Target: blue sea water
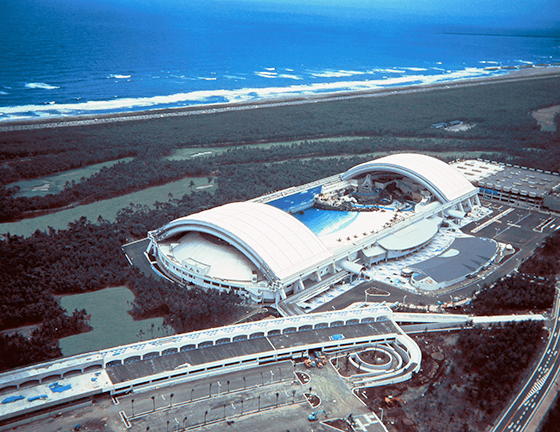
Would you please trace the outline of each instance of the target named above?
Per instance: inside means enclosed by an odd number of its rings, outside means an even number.
[[[227,102],[235,102],[432,83],[502,74],[509,71],[495,68],[560,62],[560,29],[554,27],[507,27],[495,24],[445,23],[382,14],[367,8],[334,9],[254,0],[250,1],[220,0],[181,1],[175,0],[0,0],[0,121],[46,117],[134,111]]]

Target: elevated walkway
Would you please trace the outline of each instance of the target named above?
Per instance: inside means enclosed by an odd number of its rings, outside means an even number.
[[[278,302],[277,309],[280,314],[285,317],[303,315],[306,313],[302,308],[302,304],[308,300],[320,295],[330,289],[334,285],[351,275],[348,271],[341,271],[336,274],[307,289],[299,292],[282,301]]]
[[[449,329],[459,329],[463,327],[478,326],[491,326],[499,323],[516,322],[529,320],[540,321],[544,321],[545,317],[540,314],[503,315],[497,316],[475,316],[455,314],[423,313],[394,313],[394,319],[406,333],[412,333]]]
[[[386,306],[376,305],[366,308],[328,312],[235,325],[172,336],[114,348],[84,355],[61,359],[0,374],[0,391],[3,400],[12,401],[0,404],[0,422],[50,407],[79,400],[103,393],[115,395],[173,383],[180,383],[241,370],[275,362],[298,359],[308,356],[310,350],[328,353],[345,349],[362,347],[377,343],[387,343],[397,340],[404,340],[408,351],[414,351],[416,344],[405,335],[392,319],[393,312]]]

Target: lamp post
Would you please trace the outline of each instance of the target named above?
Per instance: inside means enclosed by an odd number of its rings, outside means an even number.
[[[173,399],[174,393],[171,393],[170,396],[170,409],[173,405],[172,401]]]
[[[133,407],[134,403],[134,399],[131,399],[131,405],[132,413],[132,417],[134,417],[134,405]]]
[[[383,416],[384,412],[383,408],[379,407],[381,408],[379,408],[381,412],[381,423],[383,420]]]
[[[153,410],[155,413],[155,396],[151,396],[151,397],[153,404]]]

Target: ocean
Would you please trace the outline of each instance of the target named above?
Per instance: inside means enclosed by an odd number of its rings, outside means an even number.
[[[366,8],[336,8],[284,5],[280,2],[220,0],[181,1],[176,0],[0,0],[2,12],[0,19],[0,122],[44,118],[140,111],[227,102],[242,102],[299,96],[437,83],[505,74],[514,68],[560,63],[560,28],[524,26],[508,27],[501,24],[438,22],[393,14],[384,15]]]

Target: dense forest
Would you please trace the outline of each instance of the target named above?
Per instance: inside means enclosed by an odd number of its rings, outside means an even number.
[[[521,381],[523,372],[535,357],[544,343],[543,339],[546,335],[541,322],[535,321],[523,321],[519,323],[509,323],[489,329],[478,328],[461,332],[457,345],[460,354],[458,363],[453,373],[459,376],[468,375],[467,381],[473,384],[466,389],[468,399],[478,408],[489,414],[498,412],[502,409]]]
[[[337,141],[307,141],[289,146],[279,145],[264,149],[247,147],[235,147],[217,156],[177,161],[172,161],[159,157],[137,157],[128,163],[120,162],[108,168],[103,168],[97,173],[77,183],[67,183],[63,191],[57,194],[31,197],[16,197],[17,187],[1,187],[0,192],[0,200],[3,204],[0,211],[0,222],[34,216],[33,211],[62,208],[69,205],[81,205],[123,195],[157,185],[165,184],[186,177],[204,177],[209,176],[228,177],[229,167],[247,163],[258,164],[323,157],[344,156],[357,156],[390,151],[468,151],[478,151],[483,152],[490,146],[485,141],[474,143],[464,140],[450,139],[443,143],[432,139],[400,139],[393,137],[379,137]]]
[[[537,276],[548,278],[553,278],[556,274],[560,273],[560,234],[557,230],[554,234],[546,238],[545,242],[538,248],[535,254],[534,254],[521,264],[519,271],[522,273],[533,274]]]
[[[14,351],[19,349],[22,354],[13,358],[26,358],[31,362],[49,359],[60,354],[57,340],[70,334],[74,327],[64,319],[67,315],[54,296],[98,290],[110,286],[127,284],[135,294],[132,313],[136,319],[163,315],[166,325],[171,325],[177,333],[226,324],[234,312],[232,306],[241,301],[237,296],[196,289],[186,291],[178,286],[142,275],[129,265],[121,249],[127,239],[142,238],[148,232],[175,218],[227,203],[234,199],[244,200],[274,190],[312,181],[322,177],[340,172],[361,161],[352,157],[331,160],[327,167],[321,160],[293,160],[267,166],[256,163],[233,165],[228,168],[227,175],[217,179],[218,185],[216,193],[200,192],[156,204],[155,208],[132,205],[119,211],[114,224],[99,218],[95,223],[83,218],[71,223],[66,230],[37,231],[28,237],[5,235],[0,244],[0,273],[3,277],[0,295],[0,330],[39,323],[39,330],[29,342],[18,334],[3,341]],[[50,322],[58,322],[58,333],[52,334]],[[42,348],[32,351],[38,343]]]
[[[532,275],[522,275],[516,274],[516,275],[498,280],[492,287],[484,286],[476,296],[467,312],[474,313],[478,315],[489,315],[515,313],[525,311],[542,311],[551,308],[553,304],[555,296],[555,279],[546,279],[542,280]]]
[[[380,97],[265,108],[201,115],[55,129],[0,133],[0,222],[35,216],[33,211],[62,208],[66,206],[84,204],[125,194],[186,177],[222,176],[229,166],[245,163],[266,163],[317,157],[359,155],[376,152],[405,151],[455,152],[459,157],[462,152],[477,150],[485,152],[488,158],[552,170],[560,170],[559,133],[542,132],[530,113],[536,109],[556,104],[560,98],[560,89],[557,76],[510,83],[496,83],[465,88],[457,88]],[[30,179],[102,162],[134,156],[133,161],[118,163],[76,183],[68,183],[62,192],[41,197],[17,197],[17,188],[8,185],[22,179]],[[269,149],[235,148],[219,156],[174,162],[165,158],[174,150],[187,147],[234,145],[321,137],[363,137],[363,140],[317,141],[288,146],[275,146]],[[429,127],[432,123],[458,119],[477,126],[458,135]]]
[[[560,394],[557,395],[543,422],[537,432],[558,432],[558,425],[560,425]]]
[[[200,330],[206,328],[222,326],[230,323],[235,314],[235,307],[241,302],[241,298],[233,293],[223,293],[213,290],[205,291],[198,288],[187,289],[171,282],[142,277],[139,275],[130,283],[130,287],[135,294],[131,313],[134,318],[141,319],[154,316],[165,316],[164,325],[171,325],[177,333]]]
[[[474,328],[453,333],[427,333],[414,336],[422,350],[422,370],[409,381],[398,384],[367,389],[365,402],[372,410],[378,411],[380,406],[384,409],[387,422],[394,421],[394,430],[428,432],[440,431],[451,432],[471,432],[487,430],[514,394],[524,377],[523,373],[535,359],[543,346],[546,335],[541,322],[524,321],[495,326],[490,329]],[[387,402],[387,394],[405,402],[399,406],[395,403]],[[406,416],[414,421],[414,427],[408,426],[401,420]],[[436,362],[433,356],[436,352],[441,356]]]
[[[34,329],[29,337],[16,333],[11,335],[7,334],[0,334],[0,352],[2,352],[2,356],[0,356],[0,371],[52,359],[62,355],[59,345],[59,339],[64,337],[89,331],[91,328],[88,323],[89,317],[84,308],[80,311],[76,310],[69,316],[63,313],[45,317],[39,327]]]
[[[57,338],[87,328],[87,315],[77,312],[70,318],[60,306],[55,296],[96,290],[125,283],[135,292],[133,315],[137,317],[160,315],[179,332],[224,323],[228,316],[227,306],[235,301],[230,296],[196,290],[179,293],[175,287],[149,278],[131,269],[120,248],[128,240],[146,237],[146,233],[175,218],[234,201],[246,200],[276,190],[305,183],[337,173],[370,159],[369,154],[396,151],[461,152],[479,150],[494,159],[514,161],[539,168],[556,169],[560,166],[560,152],[549,150],[558,148],[560,133],[541,132],[529,112],[558,102],[560,94],[557,78],[541,79],[383,97],[228,112],[205,116],[172,117],[156,120],[0,133],[0,222],[31,216],[34,210],[53,209],[97,201],[186,177],[214,177],[216,185],[215,193],[196,192],[158,203],[152,208],[132,204],[119,212],[115,221],[78,219],[63,230],[38,231],[27,238],[5,234],[0,242],[0,330],[31,324],[39,325],[35,334],[27,343],[20,335],[5,337],[1,341],[9,352],[20,350],[20,355],[12,355],[31,362],[43,359],[30,352],[42,340],[44,359],[59,355]],[[6,186],[17,180],[34,178],[92,164],[131,156],[135,158],[129,162],[116,164],[78,182],[68,183],[62,192],[34,198],[16,197],[17,189]],[[174,149],[198,146],[215,146],[232,145],[230,150],[216,156],[177,161],[165,159]],[[283,140],[342,136],[350,139],[338,141],[321,140],[264,149],[234,145]],[[477,125],[459,136],[431,128],[431,123],[459,119]]]
[[[556,276],[560,271],[560,232],[556,231],[546,239],[544,243],[526,260],[520,265],[518,273],[501,279],[491,286],[484,285],[482,289],[473,300],[470,306],[460,309],[462,313],[471,313],[479,315],[516,313],[523,311],[542,311],[552,307],[556,292]]]

